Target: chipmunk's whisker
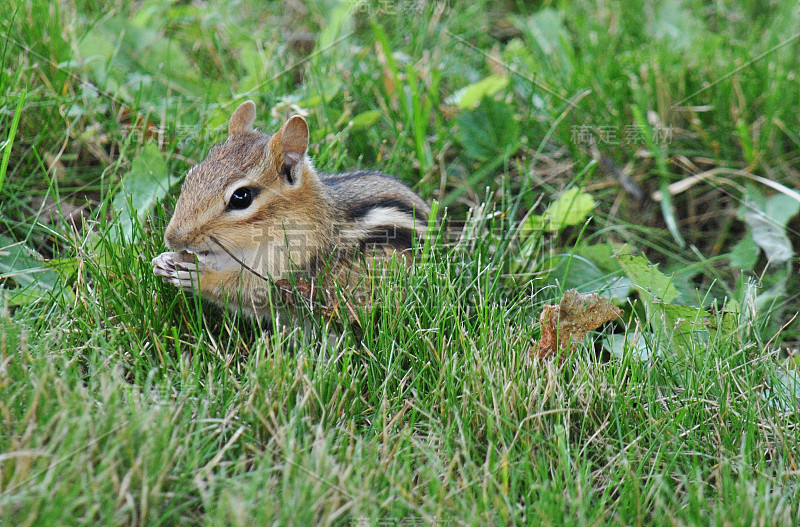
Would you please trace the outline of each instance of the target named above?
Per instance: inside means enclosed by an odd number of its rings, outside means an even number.
[[[267,282],[271,282],[270,278],[264,276],[257,271],[253,269],[236,256],[230,251],[214,236],[210,236],[210,240],[216,244],[229,256],[246,270],[261,279]]]

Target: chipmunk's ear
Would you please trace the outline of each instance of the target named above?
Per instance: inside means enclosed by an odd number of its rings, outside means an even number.
[[[283,126],[281,130],[281,140],[285,163],[293,166],[300,162],[305,155],[308,148],[309,140],[309,131],[307,123],[303,117],[297,115],[290,118]]]
[[[253,125],[256,115],[256,108],[255,103],[251,100],[247,100],[238,107],[233,114],[229,123],[229,138],[236,135],[253,131]]]
[[[269,146],[274,158],[279,159],[282,157],[283,163],[279,171],[284,180],[291,185],[296,184],[296,175],[292,169],[303,160],[307,151],[309,142],[309,131],[307,123],[303,117],[297,115],[290,118],[272,138],[270,142]]]

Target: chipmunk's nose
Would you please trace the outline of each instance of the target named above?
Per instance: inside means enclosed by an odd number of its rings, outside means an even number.
[[[180,251],[185,250],[187,246],[186,235],[178,228],[171,221],[167,227],[164,234],[164,240],[167,247],[174,251]]]

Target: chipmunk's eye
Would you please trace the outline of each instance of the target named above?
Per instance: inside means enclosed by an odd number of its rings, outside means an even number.
[[[235,190],[231,196],[227,208],[230,210],[242,210],[248,208],[251,204],[257,192],[252,187],[244,186]]]

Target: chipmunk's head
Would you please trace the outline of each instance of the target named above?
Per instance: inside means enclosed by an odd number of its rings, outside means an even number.
[[[309,142],[309,131],[306,121],[300,116],[291,117],[273,136],[254,130],[253,125],[256,115],[256,105],[251,101],[246,101],[237,108],[231,117],[227,141],[212,148],[207,157],[188,172],[172,218],[165,232],[165,244],[173,250],[194,253],[215,268],[233,266],[226,258],[226,251],[242,258],[264,246],[264,237],[286,223],[307,221],[310,213],[305,203],[314,203],[312,197],[319,181],[306,154]]]

